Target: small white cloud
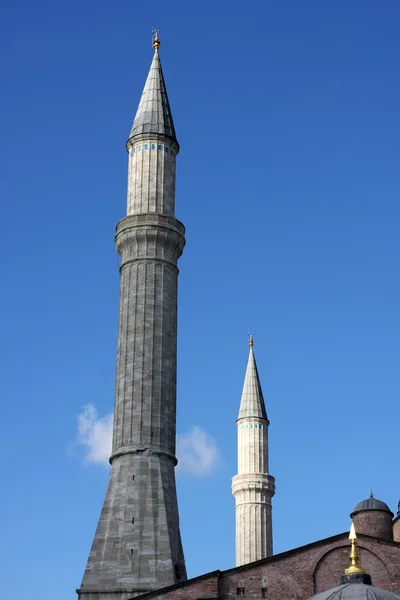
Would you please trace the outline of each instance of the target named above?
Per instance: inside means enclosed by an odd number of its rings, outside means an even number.
[[[99,464],[105,466],[109,466],[109,458],[111,453],[112,443],[113,415],[112,413],[100,418],[94,404],[88,404],[83,407],[82,411],[78,416],[78,430],[76,443],[85,447],[86,451],[84,458],[84,463],[89,464]]]
[[[177,453],[178,461],[177,472],[180,474],[187,474],[198,477],[208,475],[214,471],[219,465],[221,461],[220,454],[216,443],[213,437],[207,432],[198,426],[194,426],[188,433],[177,435]]]
[[[84,447],[85,451],[83,460],[84,464],[97,464],[108,467],[112,446],[113,414],[111,413],[103,417],[99,417],[97,410],[93,404],[83,406],[82,411],[78,416],[78,430],[75,443],[67,449],[69,455],[75,454],[74,449],[78,446]],[[207,432],[198,426],[194,426],[189,432],[177,435],[177,453],[178,463],[177,472],[181,475],[190,475],[198,477],[209,475],[221,464],[220,453],[214,438]]]

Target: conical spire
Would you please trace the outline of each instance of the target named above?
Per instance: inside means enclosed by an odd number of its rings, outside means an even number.
[[[159,134],[168,136],[176,141],[176,135],[161,65],[158,50],[160,43],[157,33],[153,43],[155,49],[153,60],[151,64],[149,72],[130,134],[129,139],[135,136],[145,134]]]
[[[250,349],[242,395],[238,419],[253,417],[263,418],[263,419],[268,420],[264,401],[260,382],[256,363],[253,348],[253,338],[250,334],[249,341]]]

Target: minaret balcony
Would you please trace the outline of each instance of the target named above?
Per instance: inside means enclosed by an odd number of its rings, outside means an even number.
[[[234,495],[251,490],[265,492],[271,497],[275,494],[275,479],[272,475],[260,473],[258,474],[253,473],[249,474],[245,474],[237,475],[232,478],[232,494]]]

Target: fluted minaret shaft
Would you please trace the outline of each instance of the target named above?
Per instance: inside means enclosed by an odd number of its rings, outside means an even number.
[[[129,155],[128,174],[127,216],[117,224],[116,245],[121,258],[120,273],[120,302],[112,454],[110,460],[112,466],[107,493],[79,594],[80,600],[126,600],[136,595],[171,585],[186,578],[186,573],[180,534],[175,480],[176,396],[177,316],[177,262],[185,245],[184,227],[175,217],[175,161],[179,150],[158,54],[158,43],[127,146]]]
[[[268,431],[269,421],[267,416],[253,350],[253,341],[250,337],[250,350],[237,425],[238,431],[238,474],[232,478],[232,490],[236,503],[235,509],[236,517],[236,567],[271,556],[273,552],[272,527],[272,506],[271,499],[275,492],[275,479],[269,474],[268,459]]]

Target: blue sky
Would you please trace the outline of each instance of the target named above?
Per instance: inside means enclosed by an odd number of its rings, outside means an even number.
[[[36,3],[20,0],[2,5],[0,56],[2,74],[0,163],[1,169],[2,274],[0,360],[2,483],[0,499],[2,587],[4,596],[21,587],[39,600],[68,600],[80,582],[109,477],[98,453],[106,437],[113,400],[118,300],[118,261],[113,241],[115,225],[125,212],[127,156],[124,147],[152,57],[150,29],[160,27],[162,61],[181,151],[178,158],[177,215],[187,226],[187,245],[180,263],[179,318],[178,423],[183,465],[178,482],[182,534],[189,576],[234,566],[234,505],[229,485],[236,470],[236,420],[247,359],[247,333],[251,328],[270,421],[270,468],[278,486],[272,509],[276,553],[347,530],[351,508],[372,491],[395,510],[400,494],[398,455],[400,325],[399,244],[400,147],[399,0],[366,0],[250,2],[166,2],[44,1]],[[194,448],[201,454],[195,469],[187,451]]]

